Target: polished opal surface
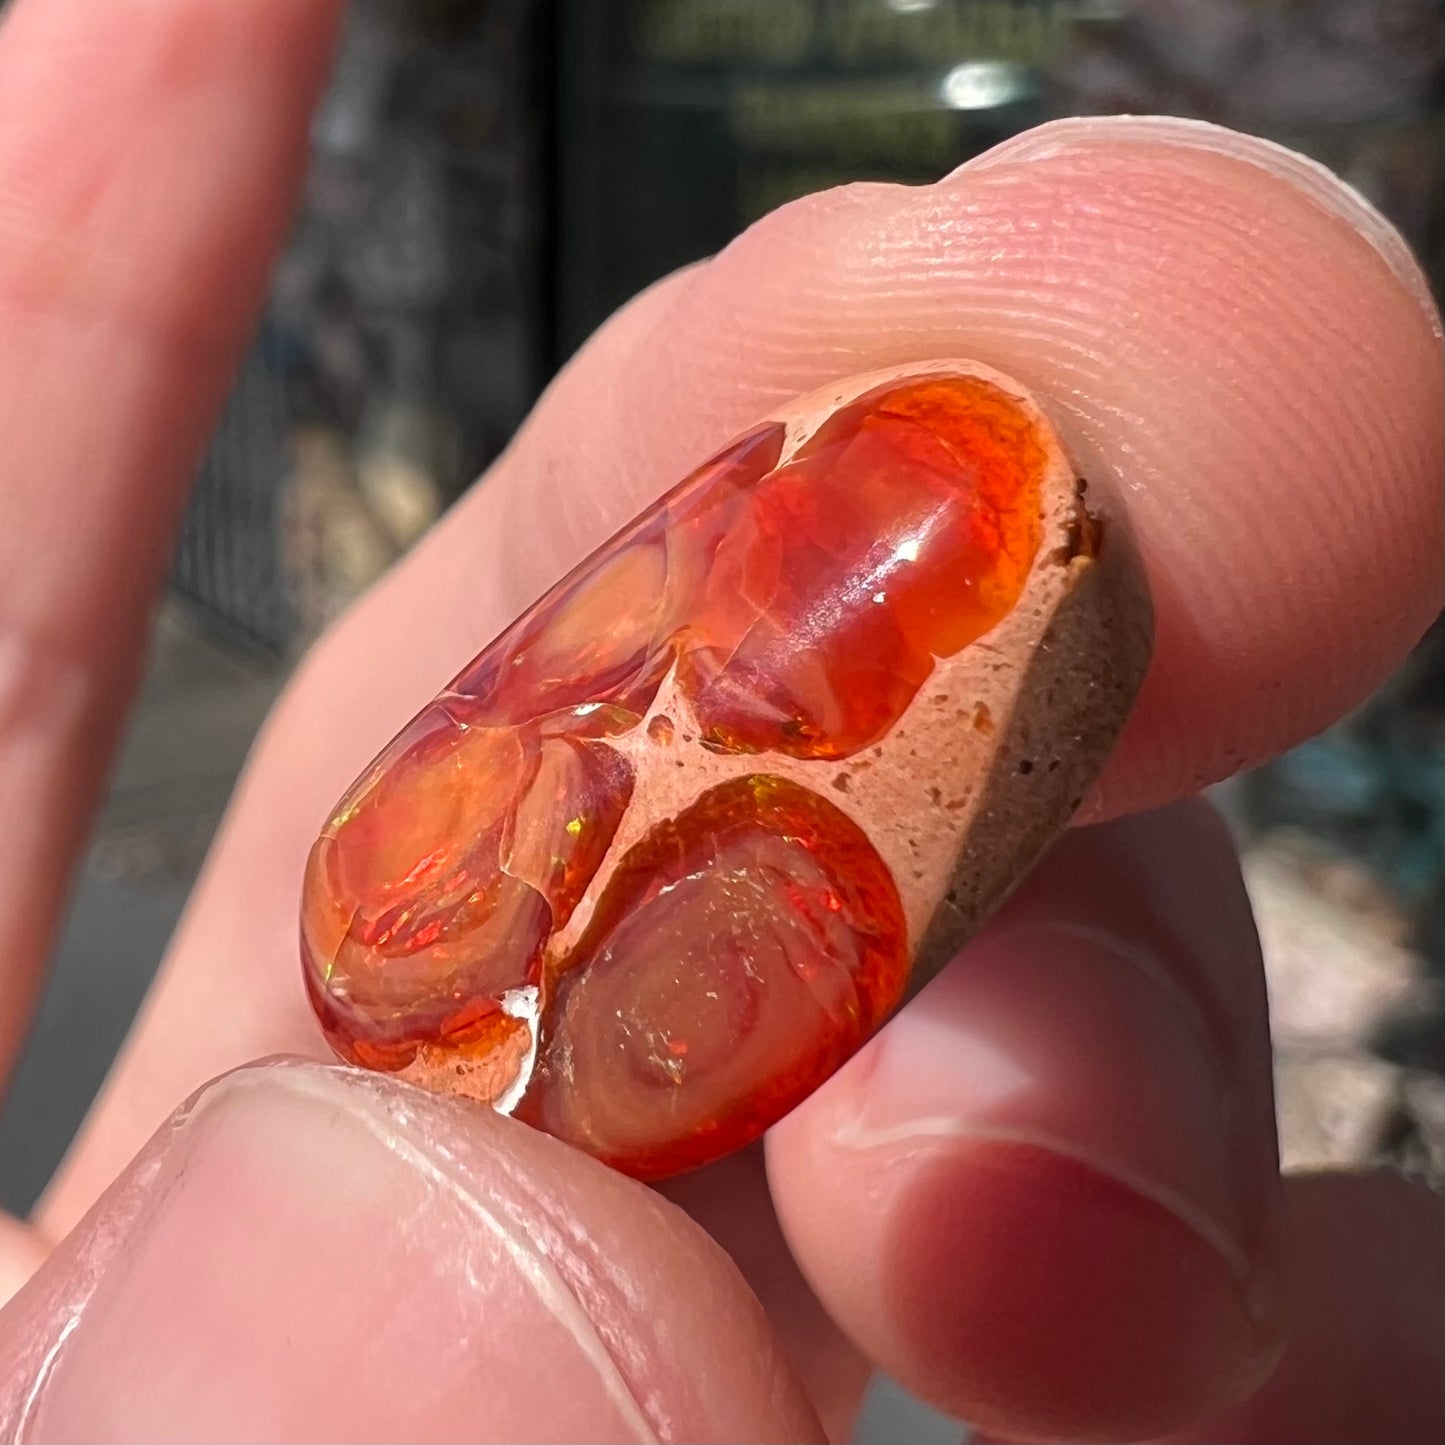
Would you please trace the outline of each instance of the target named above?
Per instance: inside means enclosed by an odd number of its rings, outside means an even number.
[[[785,426],[765,423],[715,456],[563,580],[474,660],[369,767],[327,822],[308,862],[301,929],[306,987],[329,1041],[344,1059],[492,1102],[641,1177],[659,1177],[703,1163],[755,1138],[833,1072],[897,1005],[908,979],[911,944],[896,881],[835,782],[839,766],[885,743],[937,666],[986,635],[1017,604],[1039,547],[1044,444],[1017,401],[978,377],[935,375],[883,386],[837,409],[783,461]]]

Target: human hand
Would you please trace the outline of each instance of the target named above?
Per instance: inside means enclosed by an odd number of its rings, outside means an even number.
[[[932,188],[854,187],[786,207],[716,260],[658,285],[612,321],[559,380],[489,480],[315,649],[267,726],[148,1006],[94,1116],[32,1225],[10,1222],[2,1256],[12,1280],[39,1271],[0,1317],[0,1419],[25,1439],[803,1439],[844,1432],[869,1367],[881,1364],[939,1405],[1013,1438],[1399,1441],[1440,1438],[1440,1212],[1428,1195],[1382,1177],[1280,1182],[1275,1163],[1264,992],[1253,925],[1224,830],[1190,793],[1330,722],[1391,669],[1441,604],[1441,342],[1420,277],[1387,228],[1316,171],[1253,141],[1164,123],[1081,122],[1023,136]],[[294,927],[302,862],[319,820],[369,755],[524,603],[702,455],[778,402],[838,376],[940,355],[970,355],[1021,378],[1048,400],[1091,479],[1126,505],[1156,592],[1158,653],[1135,719],[1094,800],[1102,825],[1072,832],[968,952],[806,1105],[751,1151],[667,1187],[680,1207],[513,1122],[337,1067],[269,1062],[228,1076],[166,1124],[167,1111],[209,1079],[264,1055],[326,1056],[299,986]],[[0,793],[12,843],[0,866],[7,934],[2,1056],[12,1060],[140,651],[184,489],[252,322],[295,179],[338,5],[334,0],[20,0],[0,32],[0,548]]]

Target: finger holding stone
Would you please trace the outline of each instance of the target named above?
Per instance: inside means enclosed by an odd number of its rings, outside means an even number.
[[[433,1440],[546,1441],[821,1440],[821,1430],[761,1309],[724,1253],[676,1207],[525,1126],[369,1074],[312,1065],[274,1062],[222,1078],[175,1115],[0,1317],[0,1419],[6,1438],[42,1440],[189,1441]]]
[[[835,1318],[874,1359],[941,1407],[1010,1439],[1148,1439],[1239,1400],[1263,1379],[1280,1352],[1288,1304],[1281,1268],[1279,1188],[1263,975],[1250,909],[1224,825],[1201,804],[1180,804],[1158,813],[1073,833],[1058,845],[991,926],[862,1053],[768,1136],[769,1173],[784,1230],[804,1271]]]

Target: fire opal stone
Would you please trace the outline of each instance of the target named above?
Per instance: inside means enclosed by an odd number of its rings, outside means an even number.
[[[876,747],[905,714],[937,664],[983,637],[1017,603],[1039,546],[1042,446],[1018,403],[984,379],[939,375],[884,386],[839,409],[781,465],[785,427],[767,423],[731,444],[582,564],[496,640],[381,754],[338,806],[308,860],[302,924],[305,982],[328,1040],[346,1060],[491,1102],[642,1178],[660,1177],[704,1163],[755,1138],[831,1074],[897,1006],[907,983],[911,945],[897,882],[835,783],[840,763]]]

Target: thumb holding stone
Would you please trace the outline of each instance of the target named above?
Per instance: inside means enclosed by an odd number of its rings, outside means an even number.
[[[0,1431],[6,1439],[224,1440],[799,1440],[822,1435],[761,1309],[726,1256],[683,1214],[648,1191],[522,1125],[379,1078],[307,1064],[271,1063],[232,1073],[203,1091],[168,1122],[0,1318]]]

